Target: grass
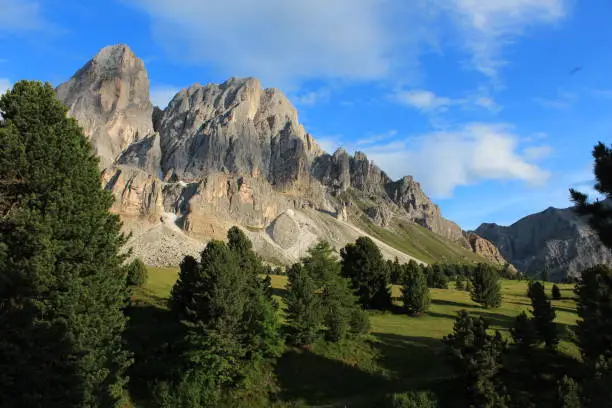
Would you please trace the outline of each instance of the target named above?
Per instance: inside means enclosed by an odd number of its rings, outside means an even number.
[[[288,349],[276,366],[281,399],[291,401],[302,401],[309,407],[359,407],[380,406],[388,394],[413,389],[440,389],[447,393],[455,381],[445,361],[441,338],[451,332],[457,312],[463,308],[475,315],[483,315],[491,324],[491,328],[498,329],[507,337],[515,316],[529,309],[530,303],[526,296],[527,281],[502,281],[503,304],[499,309],[484,309],[471,301],[468,293],[451,289],[431,289],[432,304],[428,313],[417,318],[389,312],[370,312],[371,332],[366,341],[349,340],[339,344],[329,344],[322,341],[313,345],[312,351]],[[153,325],[144,337],[145,346],[139,348],[141,354],[149,348],[162,355],[175,334],[173,326],[163,327],[168,319],[165,301],[177,276],[177,268],[149,268],[149,279],[146,287],[135,292],[136,307],[142,308],[143,318],[153,318]],[[575,326],[577,318],[571,285],[559,285],[564,299],[552,302],[557,312],[557,323],[565,332]],[[578,359],[579,351],[565,334],[558,349],[570,362]],[[137,362],[131,376],[143,374],[150,379],[158,365],[149,358],[142,358],[147,364]],[[284,276],[272,276],[274,295],[281,301],[288,279]],[[130,323],[137,328],[131,331],[133,338],[139,338],[136,333],[144,334],[146,320]],[[143,389],[141,384],[131,391],[138,402],[138,392]],[[393,297],[400,297],[400,287],[393,286]],[[165,340],[157,340],[157,336],[166,336]],[[138,309],[131,314],[138,316]],[[548,291],[552,284],[547,284]]]
[[[486,262],[488,261],[475,254],[471,251],[419,225],[409,222],[403,222],[383,228],[372,223],[365,217],[355,221],[358,226],[371,235],[377,238],[396,249],[413,256],[427,263],[441,262],[454,263],[463,263]]]

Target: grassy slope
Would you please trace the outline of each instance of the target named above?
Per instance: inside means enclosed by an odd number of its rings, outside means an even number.
[[[387,393],[402,391],[408,388],[435,387],[450,376],[441,354],[443,350],[441,338],[451,332],[457,311],[462,309],[485,316],[494,328],[499,329],[506,335],[514,317],[530,306],[526,293],[526,282],[503,281],[503,305],[498,309],[485,310],[472,302],[465,291],[432,289],[432,303],[429,314],[416,318],[390,313],[371,313],[372,334],[367,342],[347,342],[341,345],[315,344],[312,353],[289,350],[278,363],[277,371],[282,397],[288,400],[302,400],[310,406],[343,406],[348,403],[350,407],[375,406]],[[140,305],[146,307],[162,308],[177,275],[176,268],[149,268],[150,276],[146,287],[136,293],[135,297]],[[552,301],[557,311],[557,323],[563,327],[573,327],[577,319],[571,285],[560,285],[564,300]],[[572,358],[578,358],[578,350],[573,343],[563,339],[559,350]],[[272,282],[277,296],[282,296],[287,280],[284,276],[273,276]],[[400,287],[393,287],[393,296],[400,296]],[[164,331],[156,321],[153,330]]]
[[[359,227],[371,235],[377,238],[396,249],[406,253],[428,263],[440,262],[459,263],[486,262],[485,259],[464,248],[458,244],[438,235],[423,227],[407,221],[402,221],[396,224],[385,228],[377,226],[363,217],[358,220],[354,220]]]

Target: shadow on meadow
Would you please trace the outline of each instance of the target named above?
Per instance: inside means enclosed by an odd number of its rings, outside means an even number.
[[[130,395],[141,406],[147,406],[147,402],[152,400],[151,389],[154,381],[162,381],[168,378],[173,372],[177,362],[177,349],[184,335],[184,328],[177,320],[172,312],[163,308],[137,302],[126,309],[126,315],[130,318],[124,335],[127,347],[133,354],[134,363],[128,370]]]

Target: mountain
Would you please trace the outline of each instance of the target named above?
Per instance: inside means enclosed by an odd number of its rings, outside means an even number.
[[[585,268],[601,263],[612,264],[612,252],[602,244],[595,232],[591,230],[584,218],[576,214],[572,208],[560,209],[551,207],[543,211],[523,218],[510,226],[500,226],[496,224],[482,224],[476,229],[475,233],[493,242],[499,249],[502,255],[521,271],[531,275],[536,275],[547,269],[550,277],[555,280],[560,280],[568,276],[576,276]]]
[[[299,122],[297,110],[279,89],[264,89],[256,78],[232,78],[221,84],[193,85],[178,92],[164,111],[151,105],[149,94],[149,78],[143,62],[124,44],[104,48],[69,80],[57,88],[58,98],[69,107],[69,114],[80,122],[99,156],[104,187],[114,193],[116,199],[112,210],[121,215],[125,228],[134,234],[130,242],[136,254],[152,265],[176,265],[185,254],[197,253],[208,239],[222,238],[231,225],[239,225],[248,233],[258,251],[275,263],[295,262],[316,240],[325,239],[340,247],[362,235],[371,235],[387,257],[396,257],[404,261],[414,258],[424,262],[445,261],[475,262],[485,260],[505,264],[499,253],[491,257],[492,245],[483,253],[482,246],[473,246],[458,225],[442,217],[439,207],[430,200],[412,176],[393,180],[359,151],[352,156],[340,148],[331,155],[325,152]]]

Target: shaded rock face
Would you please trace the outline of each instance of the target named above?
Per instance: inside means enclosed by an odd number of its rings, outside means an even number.
[[[497,247],[491,242],[485,239],[474,233],[466,232],[465,236],[469,244],[470,248],[473,252],[494,263],[501,265],[506,265],[508,262],[502,255]],[[511,269],[516,272],[516,270],[512,265]]]
[[[608,264],[612,263],[612,252],[602,244],[595,232],[590,229],[584,218],[576,215],[572,209],[556,209],[551,207],[542,212],[530,215],[507,227],[494,224],[483,224],[477,228],[476,233],[494,243],[499,249],[502,255],[522,272],[533,275],[540,273],[547,268],[551,279],[560,280],[567,276],[578,276],[584,268],[603,263]]]
[[[170,103],[159,120],[158,128],[161,135],[162,161],[163,174],[172,174],[181,179],[196,179],[215,172],[220,172],[264,178],[272,184],[281,186],[308,181],[312,159],[321,154],[322,150],[298,122],[296,110],[282,93],[275,89],[262,89],[258,80],[251,78],[241,79],[233,78],[221,85],[211,84],[204,86],[197,84],[179,92]]]
[[[112,164],[131,143],[150,134],[153,130],[152,117],[153,108],[149,96],[149,79],[143,63],[126,45],[105,47],[67,82],[59,86],[56,91],[59,99],[69,107],[69,115],[76,119],[90,138],[96,152],[101,157],[101,166],[105,168]]]

